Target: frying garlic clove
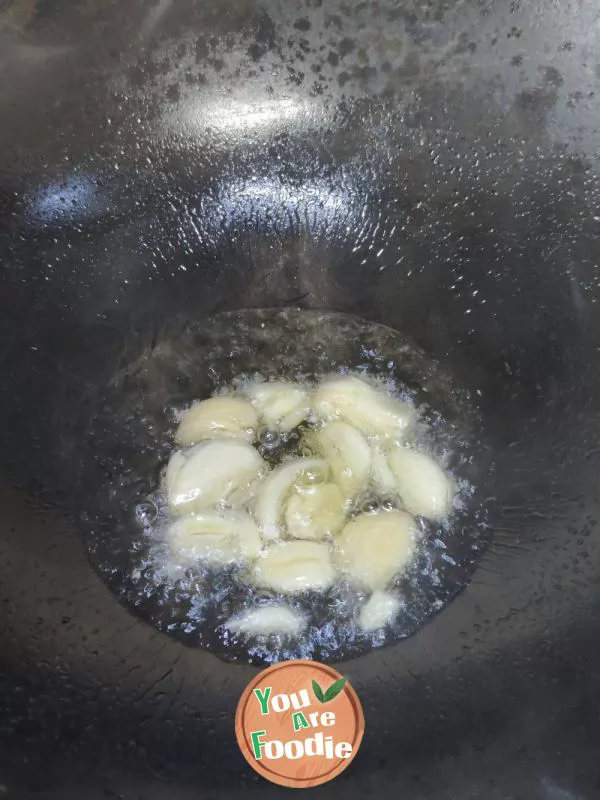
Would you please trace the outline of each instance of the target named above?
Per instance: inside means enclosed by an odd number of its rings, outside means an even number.
[[[433,521],[439,521],[448,516],[452,508],[455,490],[453,482],[433,459],[424,453],[404,447],[395,447],[389,455],[389,464],[396,478],[397,490],[407,509],[413,514],[423,516]]]
[[[379,447],[374,447],[372,453],[372,478],[375,491],[380,495],[397,494],[397,478],[391,469],[386,455]]]
[[[168,533],[169,543],[172,555],[180,561],[191,562],[201,560],[206,560],[221,564],[236,560],[251,560],[258,557],[261,547],[261,538],[257,525],[248,513],[242,511],[220,510],[210,510],[181,518],[170,526]]]
[[[341,489],[347,499],[353,497],[364,489],[370,477],[372,453],[368,442],[359,430],[343,422],[333,422],[325,426],[317,432],[316,440],[319,451],[330,466],[334,480]]]
[[[258,423],[258,414],[251,404],[246,401],[237,398],[225,396],[219,396],[195,403],[183,416],[176,433],[176,442],[185,447],[196,444],[203,440],[224,437],[246,440],[250,443],[254,440]]]
[[[325,478],[328,472],[328,467],[325,461],[318,459],[306,459],[297,460],[281,466],[273,471],[258,487],[256,499],[255,514],[265,540],[274,540],[279,538],[281,532],[285,502],[295,484],[303,481],[308,484],[316,478]]]
[[[307,625],[306,618],[301,614],[288,607],[277,605],[270,605],[249,610],[240,616],[231,619],[224,625],[227,629],[236,634],[250,637],[265,636],[276,634],[287,637],[298,636]]]
[[[324,590],[334,582],[335,572],[330,559],[330,552],[327,545],[317,542],[296,540],[289,542],[283,542],[275,545],[257,560],[254,571],[254,578],[257,585],[286,593],[294,593],[310,589],[317,590]]]
[[[204,442],[184,452],[174,452],[165,474],[165,483],[170,507],[176,514],[184,514],[226,502],[233,493],[247,486],[261,474],[266,465],[256,450],[251,446],[241,441],[224,439]]]
[[[336,533],[342,528],[345,518],[344,497],[339,488],[334,483],[327,483],[306,489],[290,497],[285,510],[285,518],[287,530],[290,536],[300,539],[310,539],[319,540]]]
[[[359,625],[364,631],[371,632],[383,628],[392,621],[400,609],[401,603],[399,599],[392,594],[379,590],[375,590],[367,602],[362,608],[359,615]]]
[[[310,403],[308,393],[299,385],[282,381],[275,382],[258,382],[249,387],[249,399],[253,406],[260,414],[268,429],[288,433],[302,423],[310,413]]]
[[[408,404],[391,398],[383,392],[374,388],[361,379],[351,376],[345,376],[324,381],[318,388],[313,398],[313,409],[320,418],[326,421],[340,419],[348,423],[369,436],[380,436],[393,439],[402,438],[414,419],[414,411]]]
[[[385,588],[395,576],[405,568],[413,555],[417,530],[413,518],[407,513],[400,511],[383,512],[360,515],[346,525],[336,542],[338,550],[334,555],[334,563],[341,569],[348,573],[349,578],[373,590]]]
[[[164,471],[163,483],[165,491],[168,497],[173,493],[177,477],[181,471],[186,462],[186,457],[182,451],[175,451],[171,456]]]

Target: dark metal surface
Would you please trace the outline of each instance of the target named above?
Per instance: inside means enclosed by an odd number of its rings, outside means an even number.
[[[128,2],[6,0],[0,6],[0,271],[2,509],[0,563],[2,693],[0,697],[0,792],[15,797],[229,798],[240,793],[284,795],[253,777],[234,744],[234,705],[253,671],[223,663],[160,635],[121,607],[89,566],[70,510],[77,450],[63,434],[108,377],[125,345],[178,314],[199,315],[212,310],[286,305],[347,311],[390,325],[414,340],[479,395],[498,468],[494,543],[468,590],[412,639],[349,663],[346,670],[364,704],[368,734],[351,769],[315,797],[401,796],[442,800],[588,800],[599,796],[600,692],[598,507],[600,326],[597,310],[600,209],[597,152],[598,12],[592,2],[340,2]]]

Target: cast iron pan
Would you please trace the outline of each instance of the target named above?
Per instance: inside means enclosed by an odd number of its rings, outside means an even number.
[[[330,309],[389,325],[418,346],[477,397],[494,476],[489,501],[492,542],[466,590],[411,638],[342,664],[364,704],[367,730],[361,751],[347,772],[313,796],[577,800],[599,797],[600,602],[597,519],[600,449],[599,211],[596,102],[600,83],[596,7],[592,2],[540,4],[489,0],[333,2],[147,0],[125,3],[6,0],[0,4],[0,324],[1,603],[0,792],[8,797],[105,798],[280,797],[285,793],[252,775],[232,736],[235,705],[255,667],[231,665],[158,632],[120,603],[89,562],[76,509],[84,493],[97,490],[80,476],[85,420],[125,353],[148,344],[178,316],[188,319],[244,308]]]

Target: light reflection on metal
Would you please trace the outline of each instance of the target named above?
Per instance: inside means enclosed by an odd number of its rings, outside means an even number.
[[[50,184],[43,187],[32,197],[29,206],[31,216],[43,222],[60,222],[68,219],[72,220],[86,217],[98,210],[97,188],[92,177],[84,175],[71,175],[63,181]]]
[[[312,178],[300,184],[286,183],[271,177],[253,177],[245,180],[235,179],[224,185],[216,198],[205,198],[202,205],[205,213],[202,223],[213,231],[257,227],[265,232],[299,232],[303,230],[310,233],[325,232],[331,237],[339,233],[345,235],[348,229],[354,227],[364,206],[364,197],[348,179],[341,181],[338,175],[337,180],[330,178]]]
[[[165,119],[165,127],[170,133],[189,134],[208,138],[212,133],[220,136],[231,137],[258,132],[262,135],[283,128],[288,129],[292,123],[297,129],[304,122],[308,123],[311,119],[320,123],[324,122],[322,104],[307,99],[293,98],[281,98],[274,100],[264,98],[253,100],[244,95],[236,97],[206,96],[196,99],[185,97]]]

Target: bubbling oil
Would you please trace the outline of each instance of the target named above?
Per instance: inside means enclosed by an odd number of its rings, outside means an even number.
[[[156,334],[149,347],[136,342],[123,358],[94,418],[92,434],[97,478],[104,477],[101,490],[84,514],[84,535],[92,563],[125,605],[158,629],[230,661],[266,664],[285,659],[310,658],[325,662],[345,660],[412,635],[430,617],[440,611],[467,584],[488,542],[485,505],[481,502],[488,466],[475,400],[435,363],[395,330],[344,313],[286,310],[249,310],[218,314],[201,321],[178,323]],[[243,396],[248,384],[260,378],[291,381],[313,387],[327,376],[351,373],[375,384],[385,392],[413,406],[418,417],[412,443],[435,458],[454,479],[458,491],[451,516],[438,523],[417,516],[418,540],[413,559],[387,590],[396,597],[398,610],[388,625],[371,632],[359,626],[360,612],[369,596],[340,574],[328,590],[288,595],[255,586],[248,579],[248,568],[242,564],[178,563],[170,551],[165,533],[171,517],[158,479],[174,448],[174,434],[183,410],[196,400],[224,393]],[[307,623],[301,632],[288,637],[276,634],[251,636],[228,629],[228,620],[275,603],[300,614]],[[311,456],[308,421],[286,435],[262,429],[256,447],[269,466],[276,466],[293,457]],[[396,510],[399,498],[365,492],[355,499],[349,514]]]

